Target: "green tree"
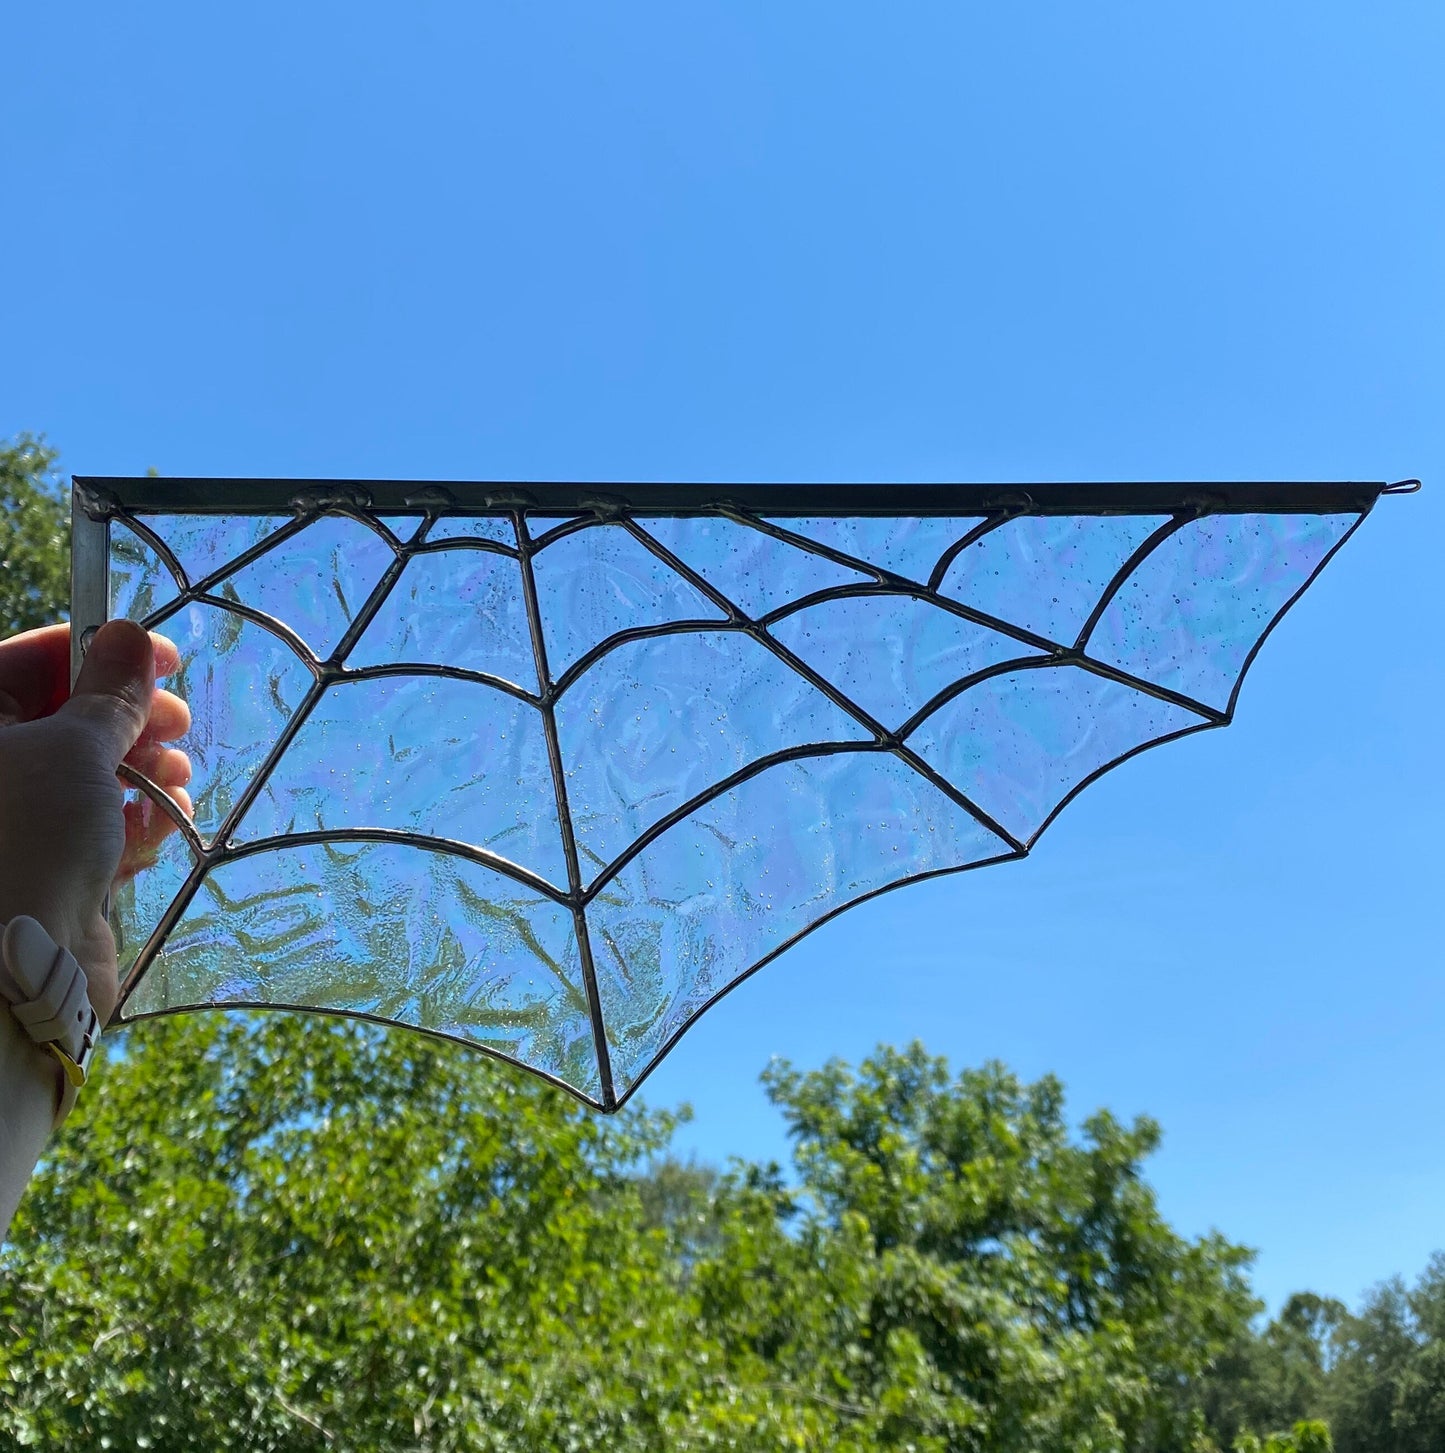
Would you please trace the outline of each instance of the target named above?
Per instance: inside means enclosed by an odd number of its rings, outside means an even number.
[[[10,443],[0,443],[0,634],[8,635],[63,619],[68,609],[68,556],[69,518],[62,488],[52,469],[58,454],[37,437],[22,433]]]
[[[1214,1365],[1201,1384],[1203,1403],[1211,1431],[1221,1447],[1229,1448],[1239,1436],[1252,1430],[1280,1428],[1317,1419],[1326,1407],[1330,1374],[1340,1354],[1342,1330],[1348,1319],[1347,1309],[1339,1301],[1302,1291],[1289,1297],[1279,1315],[1259,1333],[1251,1329]]]
[[[1303,1420],[1295,1423],[1292,1431],[1272,1434],[1262,1438],[1250,1433],[1241,1434],[1232,1444],[1233,1453],[1333,1453],[1334,1446],[1328,1426],[1319,1420]]]
[[[25,1202],[3,1265],[0,1430],[21,1445],[284,1450],[335,1440],[347,1448],[664,1447],[674,1360],[690,1341],[663,1233],[640,1231],[634,1164],[666,1144],[672,1118],[638,1112],[604,1120],[538,1083],[416,1036],[298,1015],[207,1016],[150,1023],[128,1037],[57,1143]]]
[[[1057,1084],[1022,1085],[997,1067],[953,1077],[919,1050],[881,1050],[854,1074],[837,1065],[807,1075],[776,1065],[767,1080],[796,1137],[798,1185],[774,1167],[739,1164],[726,1176],[645,1172],[664,1159],[676,1117],[640,1111],[605,1120],[530,1078],[419,1036],[315,1017],[191,1015],[131,1030],[54,1148],[18,1218],[0,1293],[0,1436],[22,1445],[283,1450],[332,1443],[354,1449],[836,1449],[844,1452],[1207,1449],[1189,1384],[1251,1312],[1241,1252],[1214,1238],[1187,1243],[1161,1222],[1138,1168],[1156,1132],[1095,1117],[1080,1144],[1067,1134]]]
[[[1341,1328],[1339,1358],[1328,1379],[1327,1398],[1338,1453],[1438,1453],[1445,1445],[1445,1253],[1437,1253],[1412,1288],[1397,1277],[1372,1291],[1358,1314],[1346,1319]]]
[[[951,1077],[944,1063],[915,1046],[905,1051],[882,1049],[855,1071],[837,1063],[807,1074],[777,1063],[764,1078],[792,1133],[800,1185],[789,1189],[774,1168],[740,1167],[716,1197],[723,1244],[694,1268],[704,1325],[722,1345],[738,1382],[777,1381],[838,1416],[837,1446],[933,1449],[1191,1449],[1207,1447],[1201,1413],[1188,1394],[1190,1382],[1243,1330],[1256,1307],[1243,1276],[1248,1254],[1216,1237],[1186,1243],[1163,1223],[1140,1171],[1159,1134],[1147,1120],[1126,1128],[1102,1113],[1087,1122],[1082,1144],[1070,1137],[1056,1080],[1024,1085],[997,1065]]]

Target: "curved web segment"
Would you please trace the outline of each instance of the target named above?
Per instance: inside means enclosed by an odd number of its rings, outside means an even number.
[[[175,684],[192,706],[195,819],[115,901],[128,1019],[205,1005],[287,1005],[361,1015],[449,1036],[529,1068],[605,1109],[621,1104],[698,1014],[748,974],[844,907],[904,882],[1021,856],[1072,794],[1143,747],[1229,721],[1241,678],[1264,635],[1359,520],[1359,514],[1075,515],[760,518],[732,510],[568,516],[414,514],[375,519],[350,506],[285,516],[121,515],[111,522],[111,607],[168,632],[182,653]]]

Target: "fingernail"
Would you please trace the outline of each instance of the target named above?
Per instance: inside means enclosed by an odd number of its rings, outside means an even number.
[[[99,651],[113,663],[138,670],[151,656],[151,645],[148,633],[137,623],[122,618],[105,623],[96,634],[91,644],[89,654]]]

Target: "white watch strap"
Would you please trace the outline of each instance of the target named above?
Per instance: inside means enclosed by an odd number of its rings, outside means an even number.
[[[9,1002],[12,1014],[34,1042],[51,1051],[64,1069],[65,1085],[55,1124],[60,1124],[74,1102],[78,1088],[85,1083],[100,1033],[100,1024],[88,997],[88,984],[84,971],[70,952],[58,946],[35,919],[23,916],[13,919],[5,929],[0,944],[0,994]]]

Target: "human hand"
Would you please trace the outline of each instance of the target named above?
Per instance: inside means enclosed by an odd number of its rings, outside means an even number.
[[[191,724],[188,708],[178,696],[155,688],[156,677],[168,675],[179,663],[174,644],[126,620],[103,625],[92,641],[73,691],[69,688],[70,646],[68,625],[49,627],[0,641],[0,924],[22,913],[37,919],[59,945],[70,949],[86,973],[92,1003],[102,1024],[108,1021],[118,993],[115,943],[103,911],[107,894],[150,861],[175,823],[146,798],[128,805],[116,772],[122,760],[163,788],[187,816],[192,808],[185,786],[192,770],[184,752],[164,745],[183,736]]]

